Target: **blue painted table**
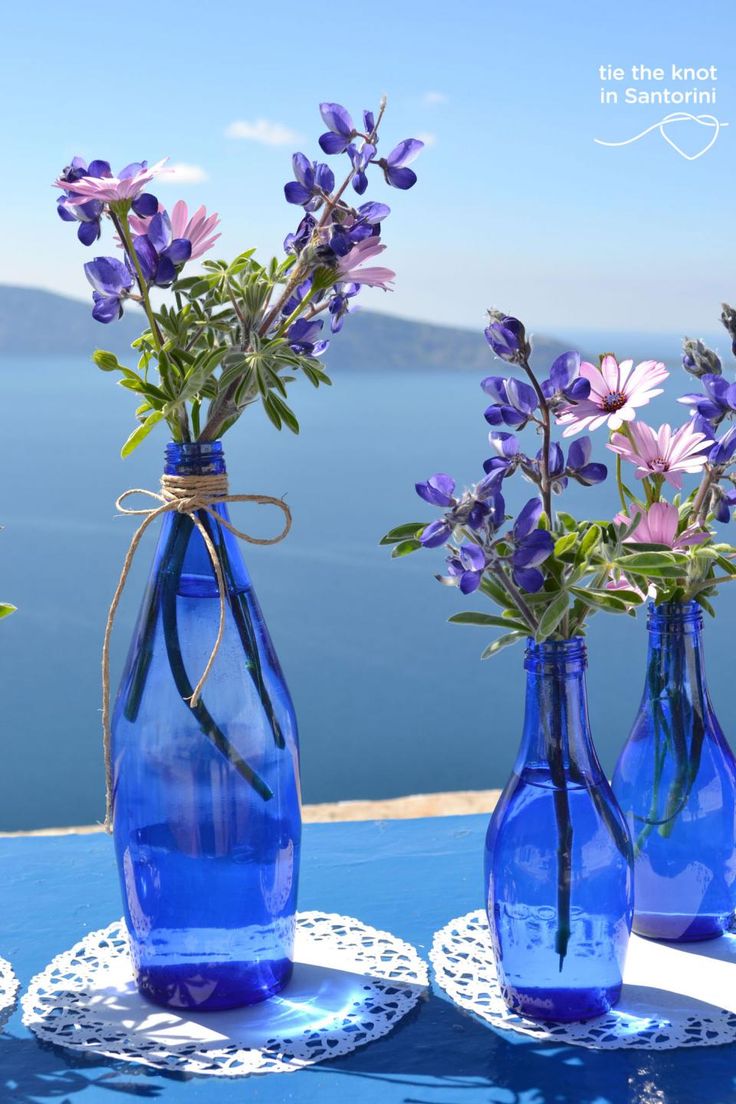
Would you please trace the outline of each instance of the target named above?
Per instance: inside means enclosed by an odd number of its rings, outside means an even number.
[[[223,1104],[238,1102],[349,1104],[622,1104],[732,1104],[736,1099],[736,1045],[673,1051],[595,1052],[568,1046],[548,1045],[491,1030],[434,992],[388,1036],[342,1058],[293,1074],[231,1079],[163,1075],[140,1067],[79,1057],[60,1048],[41,1046],[22,1025],[17,1012],[0,1039],[0,1101],[4,1104],[107,1104],[128,1099]],[[308,825],[305,832],[301,907],[345,913],[411,941],[426,956],[435,930],[449,919],[479,906],[481,857],[485,818],[474,816],[420,820]],[[111,843],[103,835],[0,839],[0,953],[12,962],[22,984],[83,935],[116,919],[121,913]]]

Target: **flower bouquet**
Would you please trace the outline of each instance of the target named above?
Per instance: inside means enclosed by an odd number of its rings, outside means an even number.
[[[291,517],[284,501],[264,495],[230,495],[220,439],[248,407],[259,403],[276,428],[299,432],[289,395],[299,375],[317,387],[330,382],[319,359],[328,347],[323,325],[338,334],[364,286],[388,289],[395,273],[374,263],[383,252],[382,229],[390,210],[384,202],[364,198],[371,174],[406,192],[417,179],[409,164],[423,144],[407,138],[382,157],[378,151],[386,101],[356,124],[340,104],[324,103],[319,107],[326,129],[318,141],[323,152],[344,161],[339,179],[329,164],[296,152],[284,198],[302,211],[296,229],[285,238],[283,255],[263,264],[249,248],[230,261],[205,260],[197,273],[186,268],[215,245],[219,219],[202,207],[192,215],[180,201],[169,213],[150,190],[166,164],[133,163],[114,175],[107,161],[74,159],[56,181],[60,218],[77,226],[78,239],[89,248],[109,223],[118,252],[94,258],[83,267],[93,290],[93,316],[104,325],[114,322],[131,303],[142,308],[146,323],[127,365],[109,351],[96,350],[94,362],[137,398],[136,427],[121,449],[126,456],[161,422],[171,433],[160,494],[144,491],[155,504],[133,509],[127,491],[118,502],[123,512],[141,515],[111,607],[103,650],[103,709],[108,799],[137,983],[142,992],[159,1004],[205,1010],[252,1003],[281,990],[291,973],[300,841],[299,768],[296,724],[291,700],[236,540],[268,545],[286,537]],[[109,644],[112,621],[134,553],[146,528],[160,516],[164,522],[112,716],[108,707]],[[232,526],[226,505],[237,500],[279,507],[286,521],[275,538],[255,538]]]
[[[590,437],[577,438],[565,452],[553,435],[556,423],[568,428],[582,409],[593,424],[621,416],[650,395],[664,367],[649,361],[630,371],[610,413],[597,407],[601,390],[598,370],[571,351],[560,355],[542,380],[530,365],[531,348],[521,321],[492,311],[485,337],[494,353],[517,370],[517,375],[487,377],[481,387],[492,400],[485,412],[492,452],[480,481],[460,494],[452,477],[441,472],[415,485],[420,498],[443,512],[437,521],[401,525],[382,538],[399,558],[423,548],[448,547],[447,567],[439,582],[489,599],[496,612],[464,611],[449,618],[452,622],[502,630],[483,652],[483,658],[526,638],[526,713],[521,751],[492,818],[486,844],[486,901],[499,978],[509,1006],[522,1014],[543,1019],[574,1020],[599,1015],[617,1001],[632,915],[631,846],[626,826],[598,760],[590,736],[586,703],[584,630],[590,616],[598,611],[633,614],[644,598],[637,586],[608,587],[620,534],[616,524],[578,519],[554,504],[572,481],[591,488],[607,478],[606,465],[593,460]],[[503,485],[518,474],[532,484],[535,492],[514,517],[508,518]],[[525,450],[520,435],[526,428],[535,431],[541,447]]]
[[[635,930],[650,937],[687,941],[719,936],[729,923],[736,901],[736,763],[713,710],[707,688],[702,643],[702,612],[715,615],[714,603],[722,585],[736,577],[735,548],[720,537],[718,527],[729,522],[736,499],[736,425],[729,425],[736,413],[736,385],[725,379],[720,358],[699,340],[684,340],[683,368],[700,380],[702,391],[687,394],[679,400],[689,409],[689,419],[675,431],[667,424],[654,428],[640,421],[624,421],[612,435],[608,447],[615,453],[622,510],[615,520],[622,526],[612,587],[637,587],[650,596],[649,645],[644,692],[637,716],[614,773],[614,790],[627,817],[634,845],[636,898]],[[733,342],[736,338],[736,312],[724,305],[722,318]],[[632,465],[638,492],[623,477],[623,465]],[[683,486],[690,477],[690,492]]]

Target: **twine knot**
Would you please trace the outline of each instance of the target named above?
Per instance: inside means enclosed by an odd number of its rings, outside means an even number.
[[[115,502],[119,514],[143,516],[143,520],[132,537],[108,614],[103,642],[102,657],[102,718],[106,784],[106,805],[105,828],[110,832],[112,821],[113,787],[110,717],[110,683],[109,660],[110,641],[115,616],[136,551],[147,528],[160,516],[169,511],[189,516],[202,538],[211,560],[218,587],[219,605],[218,632],[206,666],[188,701],[191,708],[196,707],[223,640],[226,614],[227,590],[224,575],[216,547],[199,514],[203,512],[213,519],[215,523],[247,543],[264,546],[279,543],[288,535],[292,522],[291,512],[283,499],[259,494],[230,494],[226,474],[178,475],[163,474],[160,494],[144,488],[132,488],[122,493]],[[270,538],[254,537],[237,528],[214,509],[216,505],[232,502],[248,502],[276,506],[284,514],[284,526],[279,534]],[[125,505],[129,497],[143,495],[158,502],[157,506],[134,508]]]

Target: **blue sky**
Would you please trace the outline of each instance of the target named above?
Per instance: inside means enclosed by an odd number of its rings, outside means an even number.
[[[50,181],[74,153],[108,158],[117,168],[131,160],[164,156],[201,171],[203,179],[160,187],[161,199],[206,205],[222,214],[224,256],[255,244],[264,253],[277,251],[297,212],[282,200],[294,148],[316,155],[320,100],[339,100],[355,113],[389,95],[385,143],[415,135],[432,137],[416,167],[421,181],[410,193],[391,192],[386,261],[399,273],[395,293],[365,292],[364,304],[407,317],[478,327],[489,303],[523,316],[533,328],[562,334],[580,329],[713,331],[721,299],[735,299],[733,199],[736,164],[736,79],[732,62],[736,9],[718,0],[694,3],[620,0],[614,5],[530,0],[508,5],[478,0],[395,0],[320,8],[284,0],[278,4],[177,1],[134,6],[98,5],[76,18],[65,5],[42,1],[8,8],[0,48],[0,81],[6,165],[0,282],[30,284],[87,296],[81,265],[90,256],[56,217]],[[623,149],[603,149],[593,138],[627,139],[674,108],[599,104],[598,65],[718,65],[718,104],[698,109],[731,124],[703,158],[687,162],[655,134]],[[692,152],[704,130],[689,122],[677,134]],[[233,123],[257,137],[227,137]],[[386,199],[382,184],[370,194]]]

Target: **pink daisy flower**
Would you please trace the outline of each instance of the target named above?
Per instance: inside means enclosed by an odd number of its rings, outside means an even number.
[[[338,281],[354,283],[390,290],[389,286],[395,278],[395,272],[387,268],[378,266],[372,267],[360,267],[366,261],[378,255],[385,250],[386,246],[372,238],[368,238],[355,245],[338,263]]]
[[[134,163],[121,170],[119,176],[85,176],[73,182],[73,192],[68,198],[66,202],[72,205],[79,205],[95,200],[105,203],[136,199],[143,191],[146,185],[157,175],[164,171],[167,157],[149,168],[147,162]],[[70,183],[60,178],[54,182],[54,186],[65,191],[70,189]]]
[[[607,447],[636,466],[636,476],[640,479],[654,475],[663,476],[665,480],[678,490],[682,488],[682,473],[697,474],[707,462],[707,452],[703,452],[704,443],[708,448],[711,444],[704,433],[696,431],[692,422],[686,423],[673,432],[668,424],[661,425],[657,431],[643,422],[635,421],[628,428],[628,435],[615,433]]]
[[[635,505],[630,518],[622,513],[617,514],[614,522],[628,526],[636,521],[636,527],[623,543],[650,543],[664,545],[671,550],[680,550],[709,539],[710,535],[706,530],[693,525],[678,536],[677,531],[679,523],[679,511],[673,504],[666,502],[654,502],[645,512],[640,506]]]
[[[654,397],[662,393],[662,389],[657,386],[670,375],[663,363],[651,360],[641,362],[635,368],[631,359],[623,361],[619,364],[613,355],[609,354],[603,357],[600,369],[587,362],[581,363],[580,374],[591,383],[590,397],[563,408],[557,419],[559,424],[566,426],[562,436],[569,437],[585,429],[594,430],[607,423],[610,429],[619,429],[624,422],[634,421],[636,414],[636,408],[645,405]]]
[[[216,212],[208,216],[205,206],[200,206],[190,219],[186,202],[179,200],[169,214],[173,239],[188,239],[192,244],[191,260],[198,258],[210,249],[221,235],[212,233],[219,224],[219,217]],[[141,217],[131,213],[129,217],[129,224],[135,235],[143,235],[147,232],[152,217]],[[159,203],[159,213],[164,212],[166,207]]]

